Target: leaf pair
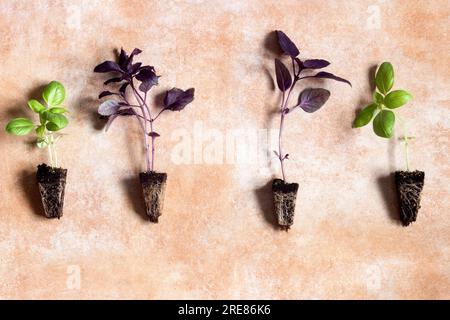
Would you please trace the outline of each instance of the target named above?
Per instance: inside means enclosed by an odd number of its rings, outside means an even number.
[[[395,123],[395,114],[392,110],[402,106],[412,99],[411,94],[404,90],[389,91],[392,89],[394,82],[394,70],[392,64],[388,62],[384,62],[380,66],[375,76],[375,82],[377,91],[374,92],[374,101],[360,111],[354,122],[354,127],[358,128],[367,125],[373,118],[373,129],[376,135],[385,138],[391,138],[393,134]]]

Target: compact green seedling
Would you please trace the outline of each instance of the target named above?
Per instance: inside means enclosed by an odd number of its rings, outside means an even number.
[[[42,164],[38,166],[37,177],[45,214],[49,218],[60,218],[63,214],[64,193],[67,173],[67,169],[58,168],[58,159],[56,150],[56,146],[61,137],[60,131],[68,125],[68,120],[66,116],[67,110],[63,105],[65,98],[65,89],[63,85],[56,81],[51,81],[44,89],[42,95],[43,103],[34,99],[28,100],[28,106],[36,115],[36,121],[23,117],[14,119],[9,122],[5,129],[8,133],[18,136],[24,136],[34,132],[36,139],[36,147],[43,149],[48,149],[50,165]]]
[[[406,226],[415,221],[420,207],[420,196],[424,183],[424,172],[420,171],[410,171],[410,166],[409,153],[408,149],[410,138],[408,134],[405,122],[397,113],[398,109],[406,104],[412,99],[412,95],[405,90],[392,90],[394,83],[394,70],[392,64],[387,61],[381,64],[376,73],[375,78],[376,89],[373,95],[373,101],[359,112],[354,122],[354,128],[362,127],[372,122],[373,130],[377,136],[389,139],[394,136],[394,129],[397,118],[403,132],[405,165],[406,171],[395,171],[395,180],[400,203],[401,215],[401,221]]]

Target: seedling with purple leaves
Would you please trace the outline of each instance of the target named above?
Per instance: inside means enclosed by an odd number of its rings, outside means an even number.
[[[28,107],[39,116],[39,122],[35,123],[31,120],[27,118],[17,118],[10,121],[7,125],[5,129],[8,133],[18,136],[26,136],[34,130],[36,137],[36,147],[43,149],[47,148],[49,156],[50,166],[44,163],[38,166],[37,175],[38,184],[44,209],[45,216],[48,218],[62,218],[63,212],[64,196],[67,172],[67,169],[58,168],[58,159],[56,151],[56,145],[61,137],[60,131],[68,125],[68,120],[64,114],[68,112],[63,106],[65,98],[65,89],[63,85],[56,81],[51,81],[44,89],[42,95],[44,103],[34,99],[28,100]]]
[[[158,173],[154,171],[155,157],[155,141],[160,136],[155,130],[155,121],[166,111],[182,111],[194,98],[194,88],[185,91],[177,88],[170,89],[165,94],[163,105],[156,109],[151,108],[147,100],[150,89],[158,84],[159,77],[156,72],[154,67],[137,62],[133,62],[135,56],[139,55],[142,51],[136,47],[129,56],[122,48],[117,62],[106,61],[95,67],[94,72],[101,73],[114,73],[113,77],[104,82],[104,85],[114,85],[115,89],[100,92],[99,99],[111,97],[100,105],[98,111],[100,115],[109,118],[106,127],[106,131],[116,118],[122,116],[130,116],[136,119],[142,132],[146,156],[146,172],[140,172],[140,179],[148,216],[151,221],[157,223],[159,217],[162,213],[165,186],[167,178],[167,173]]]
[[[331,73],[322,71],[312,74],[305,74],[306,72],[324,68],[331,64],[327,61],[322,59],[316,59],[300,60],[298,57],[300,53],[296,45],[288,37],[283,31],[276,31],[278,42],[283,54],[289,57],[292,68],[291,73],[281,60],[275,58],[275,69],[277,85],[282,94],[280,109],[280,121],[278,145],[278,150],[274,152],[280,162],[282,179],[274,179],[272,187],[274,195],[274,202],[278,223],[282,228],[287,230],[292,226],[295,212],[295,205],[296,197],[299,185],[296,183],[288,183],[287,181],[284,163],[289,158],[289,154],[284,153],[282,146],[283,129],[286,117],[294,111],[299,108],[303,109],[306,113],[313,113],[320,109],[330,97],[330,92],[322,88],[308,88],[303,90],[300,94],[296,102],[291,106],[290,101],[293,89],[300,80],[311,79],[330,79],[346,83],[351,86],[350,82]]]
[[[373,130],[376,135],[380,137],[389,139],[393,137],[396,116],[394,112],[412,99],[411,94],[404,90],[397,90],[391,91],[394,83],[394,70],[392,64],[387,61],[381,64],[376,73],[375,78],[376,89],[373,95],[373,101],[359,112],[354,122],[354,127],[357,128],[365,126],[373,120]],[[402,223],[406,226],[415,221],[420,207],[420,198],[424,183],[424,172],[420,171],[410,171],[408,147],[410,138],[408,135],[405,122],[397,115],[403,131],[405,162],[406,171],[395,171],[395,179],[401,210],[400,215]]]

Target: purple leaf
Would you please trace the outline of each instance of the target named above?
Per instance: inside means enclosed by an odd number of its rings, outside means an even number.
[[[120,52],[118,64],[121,66],[125,65],[125,64],[128,59],[128,55],[126,53],[123,48],[121,48],[121,52]]]
[[[164,108],[173,111],[180,111],[185,108],[186,105],[190,103],[194,100],[194,95],[195,89],[193,88],[187,89],[189,90],[184,91],[178,88],[174,88],[172,89],[167,91],[164,100]]]
[[[107,84],[119,82],[123,80],[121,77],[115,77],[117,78],[112,78],[104,82],[104,85],[109,85]]]
[[[323,78],[330,79],[346,83],[352,86],[350,82],[347,80],[336,76],[330,73],[322,71],[313,76],[309,76],[302,78]]]
[[[330,66],[330,62],[320,59],[311,59],[309,60],[305,60],[303,63],[303,67],[309,69],[320,69],[328,66],[329,64]]]
[[[110,116],[117,113],[120,107],[119,103],[117,101],[113,100],[107,100],[101,104],[98,109],[98,113],[103,116]]]
[[[132,61],[134,57],[135,56],[140,54],[141,52],[142,54],[142,50],[141,50],[137,48],[135,48],[130,55],[129,60],[128,58],[129,62],[133,62]]]
[[[142,92],[146,92],[150,90],[153,86],[158,84],[158,79],[159,77],[157,76],[153,67],[145,67],[140,70],[136,77],[136,79],[142,82],[139,87],[139,88]]]
[[[119,89],[120,94],[123,96],[125,95],[126,90],[129,85],[129,83],[127,82],[123,84]]]
[[[292,79],[290,74],[288,70],[284,64],[278,59],[275,59],[275,66],[276,78],[279,89],[284,92],[285,91],[289,89],[292,83]]]
[[[148,136],[152,137],[153,138],[161,137],[159,136],[161,135],[156,132],[151,132],[147,134],[149,135]]]
[[[299,51],[297,47],[289,38],[285,33],[279,30],[276,31],[278,38],[278,42],[281,49],[284,53],[292,57],[293,58],[297,57],[299,55]]]
[[[115,93],[108,91],[104,91],[100,93],[98,99],[102,99],[102,98],[107,96],[114,95]]]
[[[131,68],[131,73],[134,74],[138,72],[141,67],[142,63],[135,63],[137,64],[133,64]]]
[[[316,111],[322,107],[330,97],[330,93],[328,90],[320,88],[309,88],[304,90],[303,90],[299,97],[298,106],[300,106],[305,112],[312,113]]]
[[[134,56],[140,54],[142,51],[139,49],[135,48],[127,59],[123,65],[120,65],[122,69],[126,70],[128,73],[133,74],[133,69],[134,71],[133,64],[133,60]],[[139,68],[139,67],[135,70],[137,71]]]
[[[116,72],[123,73],[123,71],[119,66],[118,64],[112,61],[106,61],[100,64],[95,67],[94,72],[99,73]]]

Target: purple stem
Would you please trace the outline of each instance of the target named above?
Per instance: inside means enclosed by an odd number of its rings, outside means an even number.
[[[141,105],[140,105],[143,116],[145,121],[144,122],[144,138],[146,153],[146,157],[147,171],[153,171],[154,153],[154,140],[152,136],[152,160],[150,160],[150,155],[148,139],[148,133],[147,129],[148,121],[150,121],[150,126],[151,132],[153,132],[153,128],[151,120],[151,116],[150,111],[144,99],[139,93],[136,89],[134,85],[133,80],[131,80],[130,85],[136,98],[141,101]],[[147,113],[148,112],[150,119],[147,118]]]
[[[283,91],[282,102],[280,108],[281,116],[279,132],[279,144],[278,157],[280,161],[281,168],[283,180],[286,182],[286,177],[284,167],[284,160],[286,160],[286,158],[282,150],[282,133],[284,126],[284,119],[286,114],[285,112],[288,106],[288,103],[292,92],[297,82],[300,78],[298,76],[295,72],[295,62],[293,58],[292,59],[292,67],[294,76],[294,80],[288,92],[286,99],[285,98],[285,91]]]

